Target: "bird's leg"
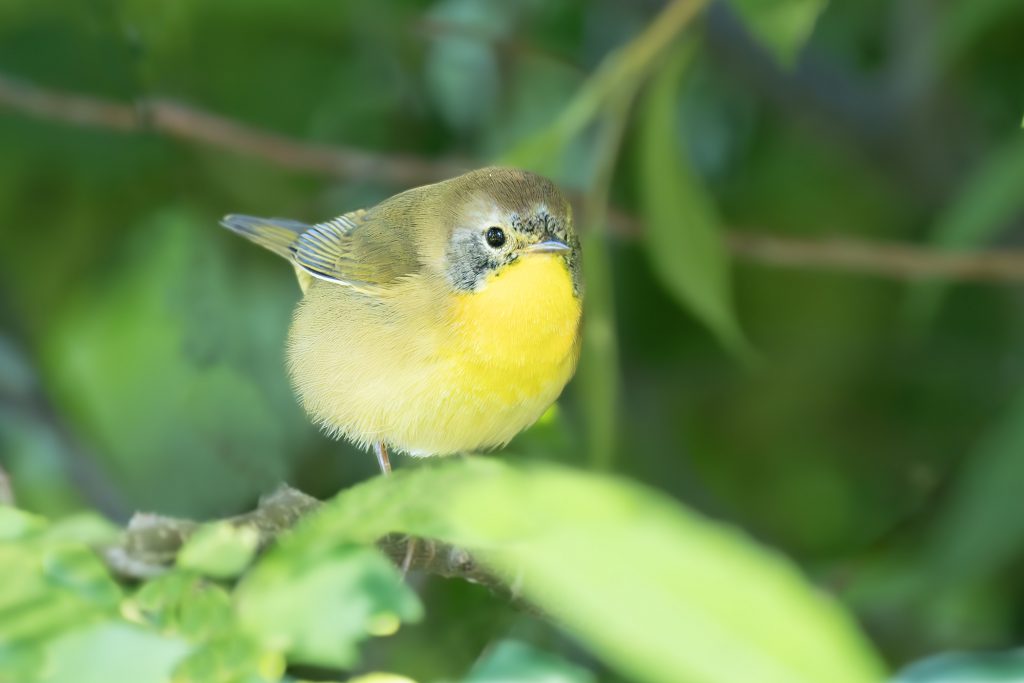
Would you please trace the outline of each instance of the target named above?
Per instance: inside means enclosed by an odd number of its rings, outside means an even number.
[[[401,571],[403,578],[407,575],[412,563],[417,545],[417,538],[413,536],[407,536],[407,545],[405,555],[401,567]]]
[[[376,442],[373,448],[383,475],[389,475],[391,472],[391,468],[388,453],[385,444],[382,442]]]
[[[374,451],[377,457],[379,465],[383,475],[387,476],[391,474],[391,468],[388,453],[385,444],[381,442],[374,443]],[[410,535],[407,539],[406,553],[401,566],[402,573],[404,577],[408,572],[415,554],[416,546],[416,538]]]

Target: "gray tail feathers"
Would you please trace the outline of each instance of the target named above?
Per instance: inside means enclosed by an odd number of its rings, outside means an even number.
[[[221,225],[259,245],[287,259],[292,259],[292,247],[302,233],[308,230],[313,226],[293,220],[273,218],[265,218],[243,215],[232,214],[224,217],[221,221]]]

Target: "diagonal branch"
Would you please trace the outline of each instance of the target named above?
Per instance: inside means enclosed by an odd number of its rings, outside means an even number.
[[[464,172],[471,167],[453,161],[431,160],[410,155],[384,154],[344,147],[316,145],[300,141],[205,111],[160,98],[138,100],[133,104],[120,103],[78,94],[42,88],[0,73],[0,105],[39,118],[83,127],[104,128],[125,133],[155,132],[186,141],[195,142],[265,160],[285,168],[341,177],[354,177],[386,180],[401,185],[414,185],[435,182]]]
[[[402,186],[412,186],[435,182],[461,174],[470,169],[470,165],[448,160],[433,160],[403,154],[384,154],[344,147],[315,145],[298,141],[171,101],[155,99],[142,102],[148,125],[153,130],[184,140],[204,143],[216,147],[261,158],[288,169],[309,171],[346,178],[379,178]]]
[[[348,147],[311,144],[166,99],[142,99],[133,105],[36,86],[0,73],[0,107],[59,123],[131,133],[155,132],[187,142],[198,143],[264,160],[285,168],[344,178],[372,179],[400,186],[414,186],[452,177],[469,169],[471,164],[449,159],[430,159],[413,155],[382,153]],[[882,243],[845,237],[826,240],[813,240],[731,231],[727,240],[733,254],[740,260],[769,266],[851,272],[899,280],[939,279],[984,282],[1024,282],[1024,250],[965,252],[945,252],[908,244]],[[614,234],[628,239],[643,232],[639,219],[617,210],[608,215]]]
[[[200,527],[200,523],[192,520],[138,512],[130,521],[117,544],[99,549],[100,554],[114,574],[125,580],[145,580],[158,576],[172,568],[183,545]],[[464,549],[427,539],[415,539],[394,533],[378,540],[377,547],[398,566],[450,578],[458,578],[482,585],[493,592],[517,600],[514,592],[506,583],[484,569]],[[320,501],[292,487],[281,485],[275,492],[261,498],[255,510],[227,519],[235,526],[254,529],[258,535],[260,548],[264,549],[308,515],[316,512],[321,505]]]

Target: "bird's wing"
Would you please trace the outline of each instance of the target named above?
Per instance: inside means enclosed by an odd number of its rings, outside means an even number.
[[[234,231],[292,261],[295,265],[304,291],[309,282],[303,282],[303,275],[371,292],[413,271],[417,262],[409,234],[399,226],[392,226],[389,221],[374,220],[370,211],[360,209],[319,224],[312,225],[281,219],[269,219],[235,215],[226,217],[222,224]]]
[[[313,226],[301,234],[292,249],[296,264],[311,275],[320,279],[368,289],[389,284],[415,270],[417,262],[411,234],[400,225],[392,225],[390,221],[375,219],[376,212],[359,210]]]

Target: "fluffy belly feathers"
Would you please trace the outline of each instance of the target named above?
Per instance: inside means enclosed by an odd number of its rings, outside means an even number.
[[[289,338],[288,365],[297,392],[308,411],[325,428],[365,446],[380,440],[396,449],[416,455],[445,454],[499,447],[535,421],[557,397],[574,372],[579,350],[580,303],[563,260],[556,255],[527,255],[496,275],[478,292],[453,294],[441,284],[426,287],[422,281],[395,285],[383,297],[372,297],[333,283],[315,282],[297,310]],[[306,300],[319,299],[315,319]]]

